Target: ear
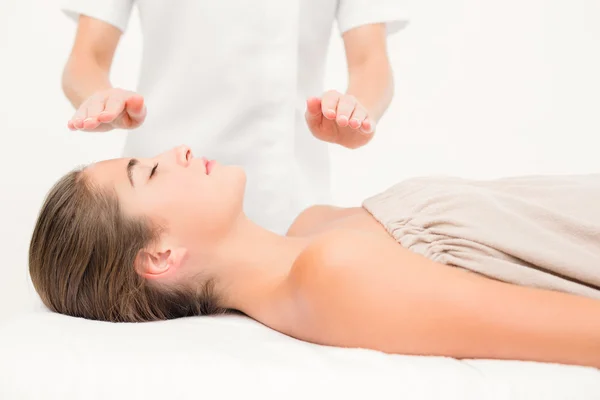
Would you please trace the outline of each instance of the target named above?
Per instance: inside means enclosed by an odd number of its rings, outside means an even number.
[[[178,271],[182,267],[187,255],[187,249],[183,248],[171,248],[145,249],[139,251],[135,261],[135,266],[136,272],[145,278],[150,279],[164,278]]]

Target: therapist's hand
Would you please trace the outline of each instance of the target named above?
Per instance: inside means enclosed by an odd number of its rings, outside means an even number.
[[[368,111],[358,101],[355,97],[335,91],[329,91],[324,94],[322,98],[311,98],[307,100],[307,106],[305,117],[308,125],[313,135],[317,138],[326,142],[338,144],[351,149],[355,149],[365,145],[371,140],[375,131],[375,123],[369,116]]]
[[[115,129],[133,129],[138,127],[144,122],[146,115],[146,108],[143,97],[138,94],[133,92],[115,88],[112,88],[107,90],[99,92],[93,95],[81,104],[79,108],[68,122],[69,129],[93,132],[103,132]]]

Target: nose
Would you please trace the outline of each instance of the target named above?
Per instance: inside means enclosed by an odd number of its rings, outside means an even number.
[[[186,167],[188,166],[193,158],[193,155],[191,149],[187,146],[183,145],[175,148],[174,150],[176,162],[180,165]]]

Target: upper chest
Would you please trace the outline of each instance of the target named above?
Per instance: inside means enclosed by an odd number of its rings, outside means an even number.
[[[363,207],[345,208],[341,208],[330,206],[313,206],[302,212],[296,219],[288,231],[288,235],[293,236],[316,236],[331,230],[344,230],[346,229],[372,233],[385,238],[390,238],[390,236],[384,227],[367,211]]]

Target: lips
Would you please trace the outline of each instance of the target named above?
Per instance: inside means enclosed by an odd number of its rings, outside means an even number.
[[[214,160],[209,160],[203,157],[202,160],[203,163],[205,168],[205,174],[208,175],[210,174],[214,166],[215,162]]]
[[[214,167],[214,166],[216,162],[213,160],[211,160],[206,163],[206,171],[207,175],[209,175]]]

